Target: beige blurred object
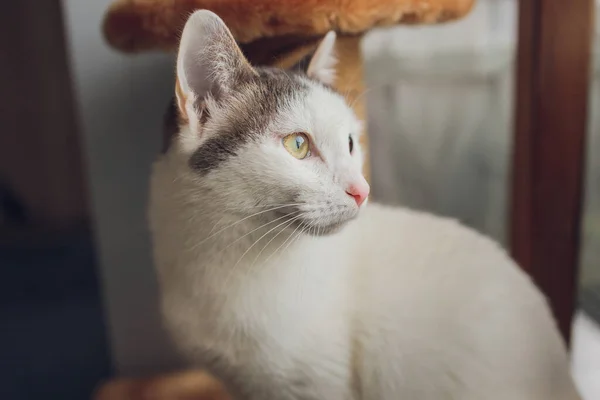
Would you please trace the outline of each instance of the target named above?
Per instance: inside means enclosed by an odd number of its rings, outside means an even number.
[[[177,46],[180,34],[187,18],[194,10],[207,9],[219,15],[229,27],[237,41],[241,43],[250,43],[258,39],[288,36],[310,38],[324,35],[330,29],[342,34],[357,35],[377,26],[389,26],[397,24],[430,24],[459,19],[466,15],[471,9],[476,0],[254,0],[117,0],[112,3],[106,15],[103,28],[105,36],[112,46],[126,52],[133,52],[160,49],[172,50]]]
[[[91,398],[94,400],[230,400],[231,398],[219,382],[203,371],[189,371],[139,379],[129,378],[120,378],[101,385]]]

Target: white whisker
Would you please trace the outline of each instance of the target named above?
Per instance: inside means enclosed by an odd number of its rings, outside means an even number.
[[[244,221],[256,216],[272,211],[287,207],[293,206],[299,204],[287,204],[289,205],[284,205],[270,208],[266,210],[263,210],[245,217],[225,227],[210,235],[206,238],[197,243],[193,248],[196,248],[215,236],[236,225]]]
[[[302,299],[303,291],[303,287],[302,282],[303,282],[307,281],[302,277],[302,275],[306,275],[306,271],[308,267],[306,263],[302,263],[304,264],[300,266],[299,276],[300,274],[300,279],[298,279],[299,284],[298,291],[298,299],[300,300]],[[313,227],[311,223],[307,223],[305,228],[302,229],[301,233],[309,231],[308,232],[312,231]],[[314,241],[314,236],[313,239]]]
[[[280,226],[290,221],[284,221],[284,222],[271,229],[261,236],[251,244],[249,248],[244,252],[238,260],[233,266],[230,272],[224,282],[224,287],[227,287],[227,284],[230,278],[232,277],[238,266],[246,254],[263,238],[275,229]],[[302,217],[304,215],[302,214],[292,217],[292,221]]]
[[[274,251],[272,253],[264,262],[265,264],[280,250],[283,245],[285,245],[288,241],[296,232],[300,227],[302,225],[299,225],[299,226],[295,228],[285,241]]]
[[[289,242],[290,244],[291,242],[290,240],[296,232],[304,225],[300,223],[290,235],[279,247],[269,258],[274,255],[277,251],[281,249],[282,246]],[[280,253],[280,257],[283,255],[284,251],[281,251]],[[268,259],[264,261],[266,262],[270,259]],[[284,248],[287,249],[288,245]]]
[[[258,227],[246,233],[240,237],[236,239],[222,249],[220,250],[223,251],[247,236],[265,227],[266,226],[278,221],[284,218],[294,216],[292,215],[297,214],[301,212],[302,211],[298,210],[291,213],[286,214],[273,220],[261,225]],[[282,222],[284,223],[278,225],[273,228],[274,229],[288,222],[289,222],[289,220],[287,221]],[[272,232],[272,228],[271,230],[266,233]]]
[[[256,257],[251,266],[250,268],[251,270],[256,263],[260,256],[267,247],[283,232],[290,226],[293,224],[294,220],[295,219],[291,219],[291,220],[285,222],[288,222],[288,225],[284,226],[278,233],[273,236],[261,250]]]

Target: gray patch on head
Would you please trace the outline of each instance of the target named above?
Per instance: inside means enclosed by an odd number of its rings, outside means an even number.
[[[227,96],[217,99],[226,114],[222,126],[217,127],[218,133],[203,143],[191,157],[189,163],[191,168],[203,174],[207,173],[216,168],[223,162],[235,155],[243,145],[265,133],[265,130],[282,106],[290,100],[299,96],[305,96],[308,92],[309,87],[306,82],[301,79],[299,74],[272,68],[257,68],[258,75],[234,83],[233,88]],[[215,123],[209,116],[204,123],[208,124]]]

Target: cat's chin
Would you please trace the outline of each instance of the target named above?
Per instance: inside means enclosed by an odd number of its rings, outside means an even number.
[[[312,223],[312,221],[298,221],[294,223],[294,229],[309,226],[311,227],[306,229],[303,232],[307,235],[317,237],[327,236],[335,234],[342,230],[347,224],[358,216],[358,213],[354,215],[345,219],[325,224],[321,223],[317,224]]]
[[[293,217],[290,225],[285,228],[310,236],[318,237],[331,235],[336,233],[343,229],[349,222],[357,218],[360,213],[360,208],[353,207],[346,205],[330,206],[328,207],[322,207],[320,208],[312,206],[305,210],[295,207],[287,207],[276,210],[265,218],[270,219],[283,219],[290,215],[297,215]]]
[[[344,221],[344,222],[335,223],[330,225],[319,228],[316,231],[308,233],[312,236],[328,236],[337,233],[347,225],[348,221]]]

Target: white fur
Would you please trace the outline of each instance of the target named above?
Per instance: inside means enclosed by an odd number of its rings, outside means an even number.
[[[362,157],[357,138],[353,155],[348,152],[348,134],[358,135],[359,123],[341,97],[308,80],[310,94],[288,100],[260,138],[249,142],[236,154],[203,176],[189,166],[189,158],[208,136],[219,134],[219,105],[212,104],[211,121],[202,135],[185,125],[168,153],[156,162],[152,178],[150,217],[165,320],[177,344],[193,365],[206,367],[224,382],[236,398],[268,400],[373,400],[377,399],[426,400],[578,400],[569,373],[567,355],[545,300],[532,283],[495,243],[453,221],[404,209],[371,205],[358,207],[344,189],[361,178]],[[300,131],[308,133],[318,153],[299,161],[286,152],[281,142],[282,135]],[[296,213],[277,217],[263,211],[289,201],[288,192],[299,191]],[[338,222],[344,225],[340,231],[326,236],[310,236]],[[303,212],[306,226],[286,225]]]
[[[166,321],[182,351],[195,363],[206,366],[247,399],[346,399],[577,400],[569,375],[567,357],[544,299],[523,273],[490,241],[452,221],[410,211],[371,205],[364,209],[361,216],[335,235],[315,238],[304,235],[284,243],[299,232],[285,231],[263,248],[281,228],[275,230],[247,252],[254,242],[265,234],[263,230],[238,239],[263,223],[250,219],[222,231],[224,227],[242,218],[223,211],[228,207],[245,207],[246,187],[236,194],[236,186],[263,167],[260,176],[303,182],[294,171],[281,171],[294,165],[270,165],[251,150],[247,155],[258,158],[255,165],[236,160],[214,174],[215,186],[224,185],[222,197],[231,199],[227,206],[195,189],[198,179],[185,163],[185,153],[175,148],[156,164],[152,184],[152,229]],[[225,358],[224,365],[211,365],[214,354]],[[226,176],[237,169],[240,177]],[[267,226],[273,229],[284,220]]]

